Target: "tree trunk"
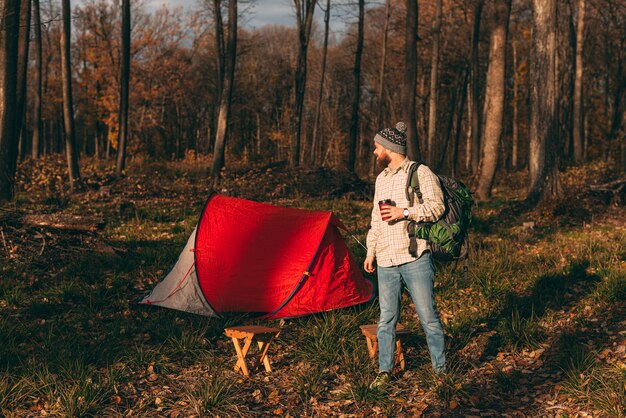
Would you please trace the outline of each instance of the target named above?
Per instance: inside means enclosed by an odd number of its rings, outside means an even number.
[[[63,104],[65,139],[65,144],[71,190],[74,191],[76,184],[80,179],[76,146],[73,106],[72,87],[70,46],[71,44],[71,13],[70,0],[62,0],[63,28],[61,34],[61,59],[62,71],[63,93]]]
[[[313,16],[317,0],[294,0],[296,12],[298,34],[299,38],[299,45],[297,61],[297,66],[295,74],[295,110],[294,135],[292,139],[290,161],[291,167],[298,167],[300,160],[301,128],[302,124],[304,102],[306,86],[307,64],[307,55],[308,45],[312,28]]]
[[[519,161],[519,111],[518,107],[519,93],[519,83],[517,61],[517,45],[514,40],[512,44],[513,60],[513,93],[512,106],[513,110],[512,133],[512,147],[511,164],[513,169],[517,169]]]
[[[473,98],[472,86],[471,79],[467,86],[467,95],[468,99],[467,114],[466,139],[465,169],[466,171],[470,172],[471,168],[472,156],[472,128],[473,116],[472,112],[473,106],[472,98]],[[470,71],[471,74],[471,68]]]
[[[321,105],[323,97],[323,91],[326,69],[328,42],[329,31],[330,11],[331,1],[327,0],[326,8],[324,18],[324,37],[322,55],[322,62],[320,79],[320,83],[317,100],[312,142],[310,163],[315,164],[317,153],[319,138],[319,129],[321,110]]]
[[[457,113],[457,103],[460,97],[464,96],[464,92],[466,80],[466,68],[462,68],[458,77],[456,77],[457,83],[452,95],[449,106],[448,118],[444,135],[443,145],[436,161],[436,164],[430,165],[435,168],[435,172],[441,172],[444,167],[446,156],[450,154],[447,152],[450,140],[450,138],[453,134],[455,121],[455,117],[459,112],[463,113],[463,104],[461,104],[461,109]],[[454,144],[455,147],[459,144]]]
[[[351,172],[355,172],[357,140],[359,136],[359,114],[361,91],[361,62],[363,47],[364,14],[365,0],[359,0],[358,30],[354,69],[353,71],[354,77],[354,98],[352,108],[348,149],[348,160],[347,169]]]
[[[225,55],[224,34],[223,21],[221,9],[222,0],[213,0],[213,8],[215,29],[216,65],[216,91],[217,93],[216,102],[220,103],[221,96],[223,89],[225,66]]]
[[[457,174],[458,154],[459,144],[462,127],[463,115],[466,101],[466,97],[469,90],[469,69],[466,69],[464,77],[464,81],[462,86],[461,97],[461,102],[457,113],[456,128],[452,161],[451,170],[451,176],[455,178]]]
[[[380,67],[379,69],[378,88],[377,110],[376,127],[376,131],[383,129],[383,101],[384,83],[386,62],[388,38],[388,31],[391,12],[391,0],[386,0],[385,13],[385,18],[383,32],[383,36]],[[371,160],[371,174],[375,176],[376,166],[376,159],[375,155],[372,155]]]
[[[529,168],[530,174],[530,185],[528,194],[526,199],[529,204],[535,204],[542,200],[553,198],[560,194],[560,186],[556,154],[556,148],[558,144],[558,127],[556,71],[556,31],[557,25],[556,18],[557,0],[533,0],[533,15],[530,66],[532,83],[531,88],[530,143]]]
[[[407,128],[406,136],[407,140],[408,157],[415,162],[421,159],[419,144],[417,136],[416,100],[417,67],[418,5],[417,0],[407,0],[406,5],[407,12],[406,19],[405,44],[405,63],[403,83],[403,115]]]
[[[16,126],[16,121],[18,54],[18,40],[20,0],[5,0],[1,12],[2,19],[0,31],[0,162],[0,201],[9,200],[13,197],[15,182],[16,152],[19,132]]]
[[[261,135],[261,119],[260,112],[256,111],[255,113],[256,121],[256,152],[257,156],[261,156],[262,151],[261,140],[262,142]]]
[[[237,50],[237,0],[230,0],[228,6],[228,34],[223,91],[220,93],[220,103],[215,140],[215,145],[211,173],[214,179],[218,179],[225,162],[225,154],[226,140],[228,133],[228,127],[232,97],[232,93],[234,88],[234,78]]]
[[[122,22],[121,57],[120,82],[120,90],[119,127],[119,136],[116,166],[116,177],[120,178],[125,167],[126,151],[128,140],[129,89],[130,75],[130,57],[131,27],[130,0],[122,0]]]
[[[475,174],[478,169],[480,153],[480,149],[481,127],[480,122],[481,118],[479,102],[480,91],[479,78],[480,69],[479,64],[479,43],[481,18],[484,0],[476,0],[474,7],[474,24],[472,37],[471,60],[471,84],[472,88],[471,97],[471,114],[472,118],[471,123],[471,169]]]
[[[19,143],[20,150],[17,152],[15,160],[16,162],[18,154],[22,160],[22,154],[26,149],[26,135],[24,135],[26,123],[25,117],[26,113],[27,79],[30,26],[31,0],[21,0],[20,7],[20,22],[18,46],[18,69],[17,92],[17,102],[16,128],[18,132],[21,132]]]
[[[429,106],[428,132],[427,141],[427,158],[428,164],[433,165],[436,159],[435,144],[435,139],[437,128],[437,103],[439,92],[438,71],[440,56],[440,42],[441,26],[442,4],[442,0],[437,0],[436,7],[436,15],[433,27],[433,42],[431,60],[430,89]]]
[[[498,0],[495,6],[495,21],[491,35],[489,61],[485,99],[485,127],[484,131],[482,156],[480,164],[478,186],[476,192],[477,199],[485,201],[491,199],[491,191],[498,161],[499,150],[504,117],[505,96],[506,50],[508,34],[508,28],[511,6],[511,0]]]
[[[42,135],[42,122],[41,118],[42,112],[42,49],[41,26],[40,4],[39,0],[33,0],[34,29],[36,54],[35,55],[35,75],[34,82],[35,88],[33,112],[33,132],[32,141],[31,158],[35,159],[39,158],[40,152],[39,153]]]

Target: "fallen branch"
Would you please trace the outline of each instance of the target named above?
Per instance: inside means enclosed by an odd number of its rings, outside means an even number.
[[[626,186],[626,178],[622,178],[608,183],[597,185],[590,185],[589,190],[593,192],[609,193],[613,196],[611,197],[612,202],[618,205],[622,205],[621,196],[623,190]]]
[[[26,215],[21,218],[23,224],[33,226],[63,230],[72,231],[90,232],[98,230],[104,225],[104,221],[101,217],[89,216],[82,216],[63,214],[43,214],[41,215]]]

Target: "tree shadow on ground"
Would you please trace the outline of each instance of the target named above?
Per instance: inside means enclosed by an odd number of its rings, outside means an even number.
[[[487,362],[492,364],[493,374],[485,374],[485,379],[469,383],[465,388],[469,396],[477,400],[472,407],[484,410],[494,410],[500,413],[511,410],[522,410],[528,413],[537,407],[532,396],[538,387],[552,388],[561,380],[559,371],[573,356],[584,355],[581,344],[585,335],[567,329],[557,334],[547,334],[544,330],[534,336],[536,345],[530,344],[528,340],[522,341],[519,347],[511,348],[511,338],[524,338],[523,329],[519,335],[504,336],[502,324],[518,314],[519,321],[534,321],[537,325],[550,311],[568,311],[593,291],[601,278],[596,274],[588,272],[589,260],[572,263],[565,273],[551,273],[540,276],[529,291],[521,295],[512,291],[505,296],[502,308],[499,312],[478,322],[487,325],[477,332],[476,340],[481,334],[487,336],[480,352],[472,361],[476,367],[484,368]],[[514,354],[519,354],[515,348],[539,348],[538,343],[548,344],[541,358],[540,367],[530,371],[516,367],[503,371],[493,357],[496,353],[512,349]],[[599,341],[606,339],[606,335],[599,334],[592,337]],[[462,416],[466,408],[462,408],[451,416]]]

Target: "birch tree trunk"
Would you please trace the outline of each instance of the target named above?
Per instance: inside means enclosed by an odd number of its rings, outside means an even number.
[[[506,50],[508,34],[508,26],[511,8],[511,0],[498,0],[495,5],[495,22],[491,33],[489,61],[485,99],[485,127],[482,142],[483,146],[476,196],[480,200],[485,201],[491,199],[491,191],[498,161],[499,151],[504,117],[506,62]]]
[[[583,80],[583,60],[584,30],[585,0],[579,0],[578,5],[578,11],[576,33],[576,46],[575,71],[573,113],[573,137],[574,161],[578,163],[583,160],[584,131],[583,118],[583,104],[582,100]]]

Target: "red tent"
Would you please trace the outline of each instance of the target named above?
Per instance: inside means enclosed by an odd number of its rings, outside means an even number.
[[[195,275],[204,301],[190,302],[190,295],[181,298],[186,306],[197,305],[189,308],[174,306],[169,307],[201,313],[208,308],[218,314],[228,312],[251,312],[264,314],[269,318],[292,317],[354,305],[370,300],[373,295],[373,283],[364,279],[359,268],[350,253],[338,229],[347,229],[331,212],[315,211],[281,207],[213,194],[206,204],[195,232]],[[162,294],[169,289],[167,299],[183,285],[171,286],[179,279],[173,279],[170,286],[163,290]],[[151,295],[143,301],[149,304],[160,304],[150,299]],[[187,286],[190,292],[198,292],[197,286]],[[185,271],[186,265],[176,271]]]

